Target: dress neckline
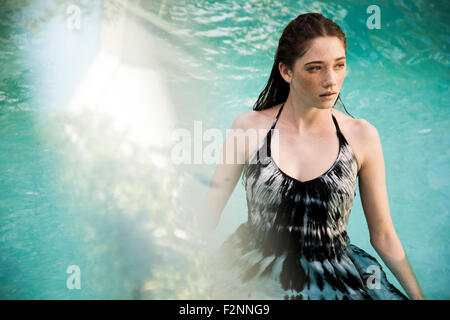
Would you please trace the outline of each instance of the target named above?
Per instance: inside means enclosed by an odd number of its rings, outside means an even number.
[[[338,154],[336,159],[328,170],[319,176],[315,178],[305,181],[301,181],[285,173],[276,163],[272,156],[271,147],[271,136],[272,132],[275,128],[277,122],[283,108],[284,102],[280,108],[270,130],[269,131],[267,137],[268,158],[269,158],[271,163],[274,165],[275,169],[288,179],[289,179],[297,183],[302,185],[314,182],[323,178],[329,174],[336,166],[340,161],[343,148],[343,143],[340,135],[340,131],[338,123],[333,114],[332,113],[332,118],[335,125],[339,143],[339,147]]]

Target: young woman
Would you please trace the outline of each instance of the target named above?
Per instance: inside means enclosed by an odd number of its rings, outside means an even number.
[[[379,136],[376,128],[364,119],[354,119],[334,109],[346,74],[346,36],[337,24],[318,13],[308,13],[299,16],[288,24],[280,38],[271,74],[266,87],[260,95],[252,111],[239,115],[234,121],[232,129],[238,129],[247,138],[247,133],[262,128],[267,133],[263,139],[247,143],[237,149],[229,148],[232,142],[228,137],[224,145],[223,162],[216,167],[207,195],[204,212],[208,219],[206,224],[209,231],[214,229],[226,204],[242,172],[248,207],[248,221],[244,223],[224,242],[212,261],[214,281],[211,293],[212,298],[225,299],[409,299],[387,280],[386,275],[378,261],[367,253],[351,243],[346,232],[347,223],[356,193],[358,175],[360,194],[369,229],[370,242],[411,299],[425,299],[411,268],[391,220],[386,189],[384,160]],[[225,150],[232,150],[245,159],[244,163],[228,163]]]

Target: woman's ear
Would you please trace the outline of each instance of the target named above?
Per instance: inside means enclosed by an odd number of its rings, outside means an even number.
[[[286,65],[281,62],[279,62],[279,66],[278,64],[280,74],[284,80],[288,83],[290,83],[292,78],[292,72]]]

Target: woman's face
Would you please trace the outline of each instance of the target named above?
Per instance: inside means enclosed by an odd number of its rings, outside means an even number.
[[[301,58],[297,59],[292,70],[288,70],[287,68],[283,68],[282,74],[284,73],[283,77],[290,85],[290,92],[295,100],[300,100],[307,106],[322,108],[330,108],[334,105],[339,93],[346,74],[346,69],[345,50],[341,41],[336,37],[320,37],[311,40],[309,49]],[[336,93],[329,97],[320,96],[328,91],[333,91]]]

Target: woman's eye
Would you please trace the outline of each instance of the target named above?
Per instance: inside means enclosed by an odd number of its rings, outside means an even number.
[[[308,71],[320,70],[321,67],[319,66],[315,66],[313,67],[307,70],[310,70]],[[343,66],[344,68],[345,64],[338,64],[337,66],[342,68]]]

